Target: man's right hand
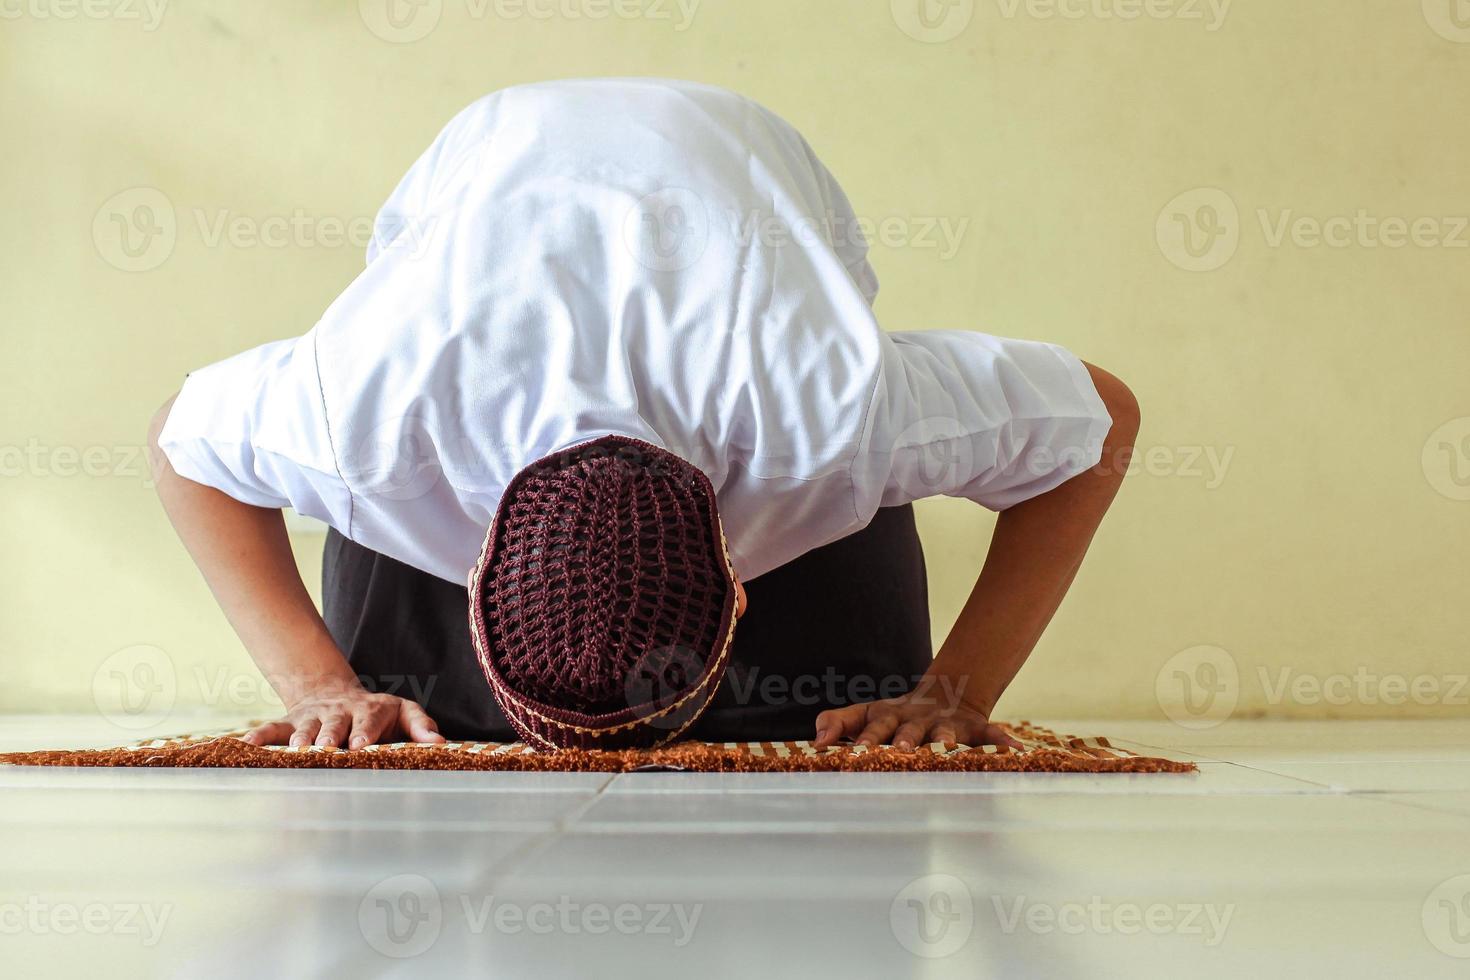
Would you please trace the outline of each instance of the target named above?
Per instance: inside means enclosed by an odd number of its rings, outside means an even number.
[[[438,733],[436,724],[419,704],[387,694],[372,693],[358,688],[305,696],[290,707],[285,719],[262,724],[244,736],[244,741],[257,745],[288,744],[292,746],[313,745],[357,749],[376,742],[410,741],[422,743],[442,743],[446,740]]]

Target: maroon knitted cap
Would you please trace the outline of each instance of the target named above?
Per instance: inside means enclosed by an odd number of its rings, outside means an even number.
[[[710,480],[694,466],[667,451],[633,438],[608,436],[551,455],[518,472],[504,492],[470,581],[470,622],[476,651],[494,696],[513,727],[528,743],[545,748],[616,748],[649,746],[673,740],[707,708],[724,673],[735,626],[736,586]]]

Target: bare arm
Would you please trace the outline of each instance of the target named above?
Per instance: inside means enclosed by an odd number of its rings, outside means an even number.
[[[440,740],[429,717],[416,704],[365,692],[332,638],[299,576],[280,510],[255,507],[177,474],[157,441],[174,402],[172,398],[154,415],[148,438],[150,462],[159,497],[170,520],[235,631],[263,674],[291,711],[289,719],[262,726],[252,733],[252,740],[261,743],[289,740],[293,744],[349,745],[365,744],[398,729],[420,741]]]
[[[826,746],[847,735],[871,745],[887,742],[909,748],[926,741],[991,742],[1001,738],[988,721],[998,699],[1029,656],[1069,588],[1096,531],[1122,481],[1139,427],[1138,405],[1126,385],[1105,371],[1086,365],[1113,420],[1099,464],[1046,493],[1005,510],[998,519],[988,554],[974,589],[921,684],[907,696],[826,711],[817,717],[817,746]]]

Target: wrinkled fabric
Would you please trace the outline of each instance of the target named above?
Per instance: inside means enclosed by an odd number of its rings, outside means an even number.
[[[324,521],[366,547],[450,581],[464,583],[504,487],[526,463],[608,433],[629,436],[674,452],[706,472],[715,488],[736,571],[749,580],[865,525],[878,509],[937,494],[961,495],[998,510],[1044,492],[1097,461],[1110,419],[1080,360],[1058,346],[967,331],[883,332],[870,306],[878,288],[856,214],[834,178],[792,126],[744,97],[705,85],[652,79],[596,79],[520,86],[482,98],[455,117],[394,190],[378,216],[367,266],[302,337],[275,341],[190,374],[159,439],[177,473],[258,506],[289,507]]]

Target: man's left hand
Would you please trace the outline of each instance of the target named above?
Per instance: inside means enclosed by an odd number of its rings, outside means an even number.
[[[962,743],[970,746],[989,744],[1021,748],[1020,744],[991,722],[985,714],[962,703],[947,705],[932,693],[933,685],[921,685],[918,689],[903,696],[827,710],[817,716],[815,748],[832,746],[845,737],[854,738],[859,745],[874,746],[887,743],[904,750],[912,750],[918,745],[932,743]]]

